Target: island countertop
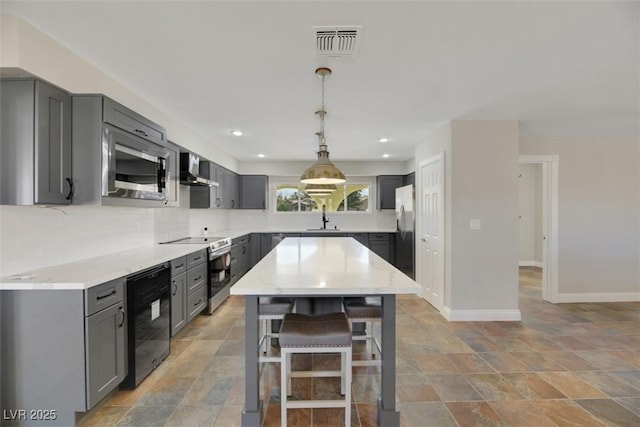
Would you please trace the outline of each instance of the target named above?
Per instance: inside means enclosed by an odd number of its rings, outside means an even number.
[[[286,238],[270,252],[235,284],[231,288],[231,295],[352,295],[421,294],[421,287],[403,273],[353,238],[292,237]]]

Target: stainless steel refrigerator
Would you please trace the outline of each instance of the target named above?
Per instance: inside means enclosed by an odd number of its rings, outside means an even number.
[[[414,208],[415,204],[414,193],[414,185],[407,185],[396,189],[395,208],[397,228],[395,246],[396,250],[395,257],[397,267],[407,275],[413,279],[415,278],[414,269],[414,239],[415,221]]]

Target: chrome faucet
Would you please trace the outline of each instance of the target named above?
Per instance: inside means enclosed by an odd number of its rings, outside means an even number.
[[[331,221],[328,221],[330,220],[326,218],[326,206],[324,203],[322,206],[322,219],[323,225],[322,229],[326,229],[326,224]]]

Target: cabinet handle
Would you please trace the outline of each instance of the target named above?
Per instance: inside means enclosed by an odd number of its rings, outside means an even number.
[[[216,207],[220,207],[220,198],[216,198],[216,203],[215,201]]]
[[[172,295],[175,296],[177,292],[177,284],[176,280],[173,280],[174,290]]]
[[[196,256],[198,257],[193,258],[194,263],[195,261],[199,261],[202,257],[200,256]]]
[[[175,266],[174,268],[177,269],[182,268],[184,265],[184,263],[182,263],[180,264]]]
[[[73,201],[74,191],[74,184],[71,178],[66,178],[66,180],[69,184],[70,188],[68,195],[66,196],[66,200],[68,200],[71,202]]]
[[[231,207],[234,208],[235,206],[235,200],[232,200],[231,203]]]
[[[124,325],[126,317],[125,310],[124,311],[123,307],[119,307],[119,309],[122,315],[122,320],[119,326],[120,328]]]
[[[149,136],[148,133],[143,130],[137,129],[135,129],[135,132],[144,136],[147,137]]]
[[[116,294],[117,293],[116,289],[114,289],[108,294],[106,294],[101,296],[97,296],[97,298],[96,298],[98,301],[112,296]]]
[[[194,305],[194,307],[200,305],[202,303],[202,299],[199,299]]]
[[[202,277],[203,276],[199,276],[193,280],[196,281],[194,282],[200,281]]]
[[[242,253],[243,255],[246,254],[246,246],[243,246],[242,249]]]

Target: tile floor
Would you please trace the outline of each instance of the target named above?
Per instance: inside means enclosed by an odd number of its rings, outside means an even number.
[[[399,297],[397,311],[397,400],[403,426],[640,426],[640,303],[551,304],[541,301],[540,269],[521,268],[520,305],[523,322],[448,322],[419,297]],[[206,426],[227,427],[239,425],[243,401],[243,299],[232,296],[213,316],[200,316],[173,340],[170,357],[134,391],[118,391],[97,410],[85,417],[81,426]],[[376,426],[376,399],[380,383],[375,367],[355,368],[352,387],[354,400],[351,426]],[[261,393],[265,402],[264,426],[280,426],[278,367],[272,364],[264,369]],[[341,410],[291,410],[288,419],[290,426],[338,426],[342,424]],[[336,393],[337,379],[293,379],[294,398],[306,398],[312,395],[328,397]],[[299,366],[327,366],[339,361],[329,356],[302,356],[293,362]]]

